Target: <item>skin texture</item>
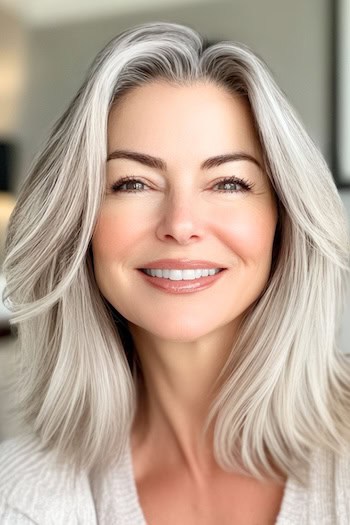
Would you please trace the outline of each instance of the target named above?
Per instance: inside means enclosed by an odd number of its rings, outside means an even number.
[[[92,241],[96,281],[103,295],[127,320],[141,361],[144,377],[143,401],[134,423],[132,439],[134,468],[141,501],[150,518],[161,523],[158,495],[156,519],[152,510],[152,494],[161,487],[165,494],[172,494],[167,503],[166,523],[224,523],[232,507],[232,490],[242,502],[246,482],[255,501],[259,501],[257,482],[225,473],[219,469],[213,457],[211,439],[201,440],[200,431],[209,407],[215,380],[227,358],[244,312],[262,293],[270,272],[273,242],[277,221],[276,203],[269,179],[262,169],[253,162],[245,160],[232,161],[210,169],[200,169],[201,163],[209,157],[237,152],[249,153],[263,166],[262,152],[255,133],[248,102],[211,83],[200,83],[181,87],[158,81],[132,90],[111,109],[108,125],[108,154],[119,148],[162,158],[168,167],[165,171],[128,159],[112,159],[107,162],[106,193]],[[187,294],[168,294],[149,285],[136,269],[159,258],[183,258],[215,261],[228,270],[214,285],[204,290]],[[261,493],[260,518],[269,501],[271,516],[278,509],[281,493],[270,485],[267,493]],[[135,176],[143,185],[133,192],[112,192],[112,185],[124,176]],[[183,489],[188,497],[188,513],[170,520],[169,509],[178,492],[183,507],[186,498]],[[219,183],[220,178],[234,175],[254,185],[249,191],[240,191],[243,186]],[[250,523],[247,516],[234,515],[235,523]],[[218,522],[218,497],[224,514]],[[207,502],[204,514],[199,521],[202,500]],[[173,480],[167,492],[165,478]]]

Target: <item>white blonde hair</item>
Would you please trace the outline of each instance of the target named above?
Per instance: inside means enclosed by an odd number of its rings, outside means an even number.
[[[279,213],[270,278],[260,298],[248,309],[237,340],[220,379],[221,384],[208,416],[208,424],[215,421],[214,452],[220,466],[245,472],[257,478],[271,477],[279,480],[277,471],[303,482],[303,465],[307,464],[313,448],[322,447],[339,454],[348,447],[350,439],[350,373],[348,359],[337,347],[336,338],[343,306],[349,258],[349,235],[343,206],[331,174],[323,157],[304,129],[297,115],[273,79],[265,63],[244,44],[228,41],[210,44],[192,28],[172,23],[154,22],[133,27],[110,41],[93,62],[83,84],[65,112],[54,125],[45,145],[35,160],[21,190],[9,227],[4,268],[7,281],[7,302],[14,312],[13,322],[18,326],[20,356],[15,385],[21,417],[39,437],[44,448],[54,450],[76,468],[104,468],[112,457],[119,458],[127,443],[137,401],[137,389],[133,367],[135,353],[125,320],[103,298],[95,282],[91,254],[91,240],[105,190],[105,172],[107,152],[107,122],[111,106],[133,87],[158,79],[181,85],[203,80],[212,82],[247,98],[264,154],[265,168],[278,199]]]

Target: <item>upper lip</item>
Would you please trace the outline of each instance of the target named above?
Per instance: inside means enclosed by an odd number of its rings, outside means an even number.
[[[211,269],[215,268],[225,269],[221,264],[212,261],[204,260],[175,259],[159,259],[143,265],[138,269],[151,269],[149,268],[158,269]]]

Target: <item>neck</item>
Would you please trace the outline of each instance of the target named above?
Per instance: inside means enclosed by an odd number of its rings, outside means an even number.
[[[236,324],[231,324],[199,341],[182,343],[177,342],[161,341],[143,332],[139,327],[131,326],[130,328],[141,365],[142,373],[138,395],[138,407],[133,428],[133,438],[134,446],[149,450],[156,448],[157,457],[171,464],[182,463],[193,472],[214,469],[213,446],[213,424],[203,436],[202,431],[219,384],[218,378],[232,350],[234,335],[237,330]]]

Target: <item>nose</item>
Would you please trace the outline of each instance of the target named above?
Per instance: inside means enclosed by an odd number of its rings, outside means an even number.
[[[158,224],[156,234],[158,238],[164,242],[174,240],[179,244],[184,245],[200,240],[204,234],[204,224],[203,209],[200,209],[200,203],[195,201],[194,195],[190,192],[177,192],[179,193],[170,195],[165,199]]]

